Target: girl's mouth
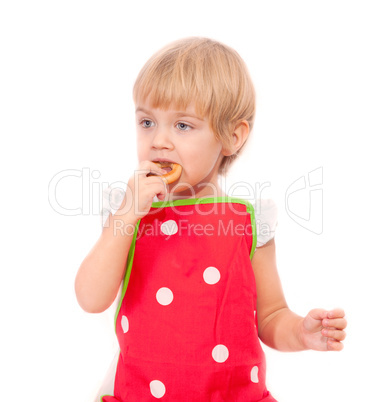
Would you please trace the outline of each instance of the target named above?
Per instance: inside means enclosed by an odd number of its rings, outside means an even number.
[[[160,167],[162,168],[162,169],[167,171],[168,172],[169,172],[173,169],[169,166]]]

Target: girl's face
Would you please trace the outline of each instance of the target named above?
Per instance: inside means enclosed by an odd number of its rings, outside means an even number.
[[[164,160],[180,164],[183,169],[180,177],[176,182],[169,185],[170,198],[202,197],[207,195],[214,196],[224,195],[221,190],[218,183],[218,169],[224,154],[222,144],[217,140],[206,119],[197,115],[193,105],[188,106],[185,110],[176,110],[171,107],[167,110],[152,107],[147,103],[138,103],[136,107],[137,141],[138,156],[139,162],[146,160],[155,161]]]

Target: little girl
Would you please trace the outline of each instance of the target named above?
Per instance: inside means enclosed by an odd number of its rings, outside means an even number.
[[[255,91],[245,64],[234,50],[218,42],[204,38],[188,38],[172,43],[152,56],[141,71],[134,86],[133,96],[136,108],[138,167],[129,180],[126,191],[106,192],[109,202],[107,218],[100,238],[82,263],[77,275],[75,285],[78,302],[86,312],[104,312],[114,302],[121,286],[121,292],[115,321],[120,350],[114,369],[114,386],[110,393],[100,397],[101,402],[124,401],[150,401],[158,399],[165,401],[276,401],[265,386],[266,363],[259,339],[270,347],[283,351],[297,351],[306,349],[340,351],[345,335],[346,321],[342,310],[313,309],[303,318],[290,311],[285,300],[276,267],[274,233],[276,219],[274,203],[257,200],[260,220],[271,229],[268,236],[257,236],[255,208],[247,201],[229,196],[223,192],[218,182],[219,175],[225,175],[245,145],[255,119]],[[163,162],[180,164],[182,168],[181,176],[170,185],[162,176],[169,170],[163,168]]]

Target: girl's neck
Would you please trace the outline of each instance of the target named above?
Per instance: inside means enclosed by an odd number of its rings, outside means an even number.
[[[210,198],[226,197],[227,195],[221,188],[219,184],[209,183],[203,183],[182,192],[168,193],[164,201],[172,201],[181,199]]]

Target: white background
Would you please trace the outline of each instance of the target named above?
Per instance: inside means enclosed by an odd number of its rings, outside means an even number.
[[[65,1],[7,1],[0,5],[0,58],[1,202],[2,220],[0,297],[1,301],[1,400],[89,402],[108,366],[116,345],[111,311],[100,315],[90,315],[81,310],[75,299],[74,280],[78,267],[100,234],[99,201],[103,184],[127,180],[136,164],[134,116],[131,89],[139,69],[153,52],[174,39],[196,35],[211,37],[234,47],[246,61],[257,91],[257,116],[254,130],[247,149],[226,180],[226,189],[240,180],[254,185],[270,183],[261,196],[274,199],[279,209],[279,222],[276,237],[279,272],[290,309],[303,316],[313,307],[345,308],[349,324],[345,349],[339,353],[302,352],[298,353],[281,353],[266,347],[268,388],[279,401],[289,402],[366,400],[369,321],[367,238],[369,224],[368,211],[370,68],[368,41],[370,30],[366,1],[192,1]],[[285,207],[286,192],[292,183],[318,169],[322,174],[323,215],[321,233],[317,234],[298,224]],[[290,209],[303,218],[311,210],[311,220],[320,228],[321,197],[310,204],[308,188],[292,196]],[[59,172],[69,176],[59,181],[54,193],[64,213],[49,203],[49,185]],[[66,211],[83,206],[82,214],[69,217]],[[86,177],[75,177],[84,170]]]

